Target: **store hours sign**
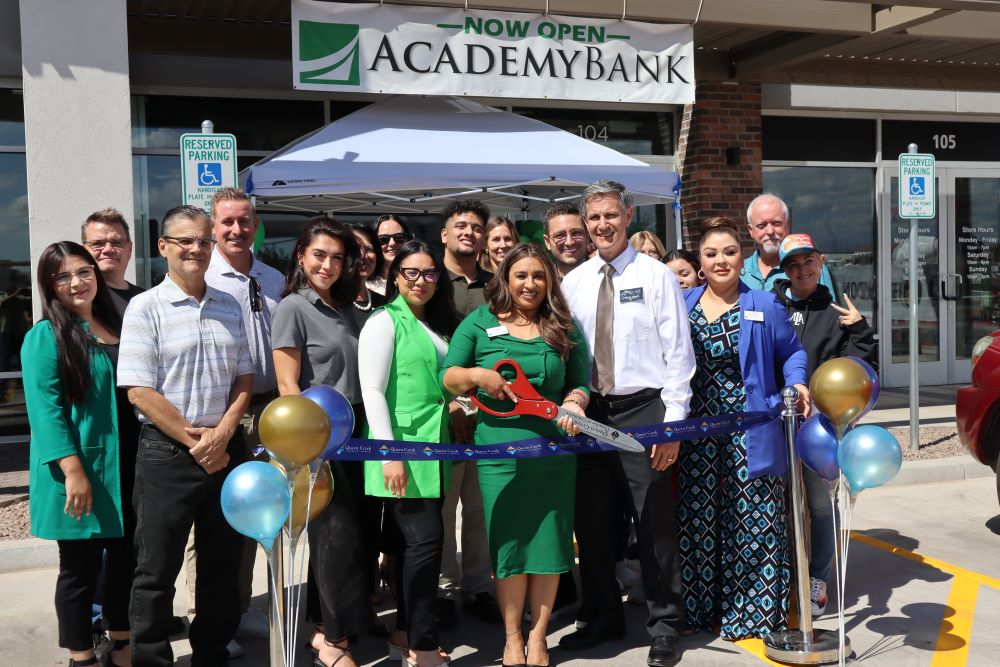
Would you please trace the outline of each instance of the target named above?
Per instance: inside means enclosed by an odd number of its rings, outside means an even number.
[[[522,99],[526,98],[678,104],[694,102],[694,65],[691,27],[510,12],[467,11],[428,7],[380,6],[369,3],[353,4],[292,0],[294,87],[298,89],[361,93],[463,95]]]

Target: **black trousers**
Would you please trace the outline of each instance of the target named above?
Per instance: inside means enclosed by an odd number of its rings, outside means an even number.
[[[194,525],[197,560],[196,615],[189,631],[193,667],[224,667],[229,664],[225,647],[236,631],[240,616],[238,572],[243,539],[224,519],[220,499],[221,486],[229,472],[247,458],[241,427],[228,444],[229,464],[224,470],[210,475],[194,460],[188,449],[151,427],[145,426],[140,437],[137,455],[134,499],[137,522],[135,537],[137,564],[130,609],[133,667],[167,667],[174,662],[169,639],[176,579],[183,563],[184,551],[190,529]]]
[[[387,501],[387,507],[391,507],[393,517],[405,544],[405,548],[396,559],[396,581],[399,582],[397,600],[397,627],[407,632],[409,645],[413,650],[428,651],[437,649],[440,645],[434,619],[434,612],[442,554],[444,526],[442,514],[443,498],[404,498]]]
[[[72,651],[85,651],[93,648],[92,627],[92,604],[96,598],[102,599],[102,612],[107,628],[112,631],[129,631],[128,611],[135,565],[131,532],[126,528],[126,536],[121,538],[101,539],[58,540],[60,566],[55,591],[55,605],[58,624],[59,646]],[[104,560],[104,551],[107,551],[107,570],[103,579],[103,591],[98,591],[98,582]]]
[[[648,449],[645,453],[617,452],[582,455],[577,458],[577,490],[586,490],[576,494],[576,514],[575,531],[579,547],[582,597],[579,618],[588,621],[602,620],[613,623],[624,621],[621,596],[614,570],[619,550],[616,540],[607,538],[614,536],[620,508],[616,502],[616,494],[624,487],[631,502],[631,509],[638,518],[637,537],[642,576],[649,614],[646,626],[650,636],[678,636],[683,620],[683,614],[673,469],[658,472],[651,469]],[[657,391],[650,390],[630,397],[609,397],[610,403],[597,396],[592,400],[589,416],[614,427],[623,428],[661,422],[664,416],[664,407]]]

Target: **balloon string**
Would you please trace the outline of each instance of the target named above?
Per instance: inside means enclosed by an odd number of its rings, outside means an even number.
[[[291,611],[292,625],[297,630],[300,619],[302,589],[305,582],[292,579],[293,587],[291,595],[294,599]],[[308,540],[308,527],[311,510],[311,501],[317,477],[316,473],[310,471],[310,481],[306,503],[306,507],[302,533],[300,534],[299,539],[304,537]],[[299,580],[303,579],[303,573],[306,567],[305,558],[306,549],[304,547],[300,553],[300,558],[297,570]],[[291,662],[289,667],[294,664],[298,642],[293,638],[291,645]],[[294,563],[294,553],[290,558]]]
[[[287,469],[287,478],[292,509],[289,513],[288,518],[287,530],[289,537],[289,561],[285,567],[286,578],[285,585],[286,600],[285,613],[285,632],[283,636],[285,644],[285,667],[292,667],[294,663],[292,657],[294,646],[292,614],[292,607],[294,603],[295,557],[298,539],[293,537],[295,481],[300,467],[295,466]]]
[[[845,622],[843,574],[841,570],[841,561],[842,539],[840,528],[843,524],[842,517],[837,514],[843,511],[836,502],[836,493],[830,493],[831,512],[835,518],[835,523],[832,527],[835,542],[834,557],[834,562],[838,603],[838,663],[840,667],[845,667]],[[839,477],[835,488],[841,485]]]
[[[273,554],[273,545],[268,554],[268,561],[269,565],[268,569],[271,582],[271,588],[274,593],[271,597],[274,609],[273,618],[277,619],[278,627],[278,637],[284,638],[284,630],[282,626],[282,621],[281,610],[279,600],[283,592],[282,590],[278,589],[275,574],[275,566]],[[287,659],[287,652],[283,650],[282,653],[285,660],[286,667],[289,667]]]

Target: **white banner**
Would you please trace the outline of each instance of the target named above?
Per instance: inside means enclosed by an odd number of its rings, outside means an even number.
[[[694,71],[692,29],[689,25],[668,25],[535,14],[369,4],[348,4],[292,0],[293,87],[310,90],[397,94],[458,95],[524,99],[548,99],[681,104],[694,102]]]

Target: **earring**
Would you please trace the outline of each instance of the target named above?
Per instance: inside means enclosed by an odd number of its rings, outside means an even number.
[[[698,278],[703,281],[704,281],[706,277],[703,271],[704,270],[699,269],[697,273]]]

